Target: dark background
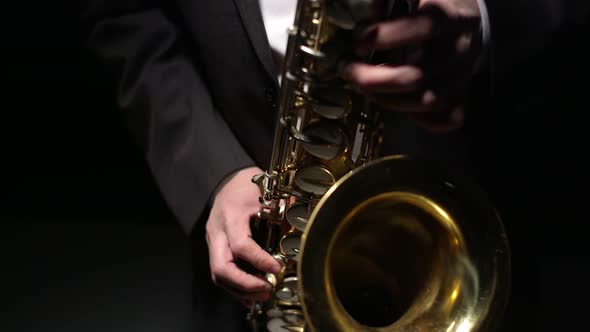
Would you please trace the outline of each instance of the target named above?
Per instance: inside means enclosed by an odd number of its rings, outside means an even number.
[[[113,89],[83,47],[84,29],[78,22],[77,3],[40,3],[3,7],[0,26],[0,104],[2,109],[0,119],[0,272],[2,276],[0,331],[182,331],[190,329],[190,311],[191,271],[188,242],[164,203],[114,104]],[[588,39],[588,25],[566,31],[542,52],[520,65],[498,83],[498,95],[493,107],[504,110],[502,119],[511,119],[509,126],[491,122],[480,134],[482,168],[492,175],[483,182],[510,218],[521,220],[526,227],[509,225],[519,248],[526,247],[535,274],[517,274],[518,285],[530,283],[537,285],[535,293],[520,293],[522,303],[530,302],[533,314],[522,315],[518,310],[509,313],[513,320],[523,316],[521,326],[536,327],[540,330],[563,330],[583,321],[588,278],[585,195],[587,189],[585,156],[587,152],[587,85],[590,54],[582,43]]]
[[[0,254],[0,331],[12,332],[23,331],[190,331],[191,270],[188,243],[163,201],[114,104],[113,89],[83,47],[84,27],[78,23],[77,2],[34,1],[4,6],[0,10]]]

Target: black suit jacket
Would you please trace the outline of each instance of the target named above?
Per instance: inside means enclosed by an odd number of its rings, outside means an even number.
[[[88,45],[116,83],[118,104],[127,117],[129,126],[141,148],[166,201],[186,231],[190,232],[199,218],[204,222],[211,193],[222,179],[235,170],[252,165],[266,169],[271,150],[274,121],[273,105],[277,92],[276,72],[261,17],[258,0],[242,0],[110,1],[87,1],[84,18],[88,31]],[[462,159],[466,150],[477,151],[471,159],[479,172],[497,174],[483,178],[502,208],[520,211],[507,214],[516,220],[538,201],[519,209],[514,200],[531,191],[526,181],[507,189],[506,184],[529,172],[518,162],[501,162],[505,156],[504,148],[513,146],[520,137],[520,127],[501,127],[517,113],[510,100],[500,110],[497,103],[483,103],[483,111],[466,124],[467,129],[448,135],[427,135],[399,117],[390,116],[387,153],[397,151],[437,158]],[[533,1],[498,1],[488,0],[487,4],[491,21],[492,39],[489,62],[486,67],[496,85],[495,90],[502,90],[504,82],[509,82],[513,72],[534,55],[546,47],[566,26],[581,24],[587,19],[590,2],[553,0]],[[522,317],[522,327],[531,328],[531,314],[527,302],[535,291],[522,292],[535,268],[517,270],[523,273],[515,288],[520,304],[513,309],[514,316]],[[514,230],[517,255],[514,266],[526,266],[531,245],[538,242],[521,242],[528,239],[528,228],[508,226],[510,232]],[[522,170],[507,177],[499,174],[514,165]],[[542,137],[543,132],[535,131],[524,137]],[[520,150],[513,149],[512,157],[520,158]],[[536,221],[524,220],[521,224],[528,225]],[[526,127],[528,123],[523,120],[517,123]],[[484,91],[488,91],[489,85],[483,83]],[[222,295],[216,292],[209,299]],[[202,242],[201,251],[207,252]]]
[[[256,164],[265,169],[269,159],[274,121],[273,106],[277,91],[276,72],[257,0],[177,1],[103,1],[87,1],[83,17],[89,31],[88,45],[112,75],[117,86],[118,105],[127,116],[129,125],[143,151],[156,180],[167,202],[184,228],[190,230],[207,204],[213,189],[229,173],[243,167]],[[502,74],[543,47],[564,24],[587,18],[588,2],[555,0],[533,1],[490,1],[488,6],[492,32],[491,67],[495,74]]]
[[[127,117],[129,125],[143,151],[163,195],[185,230],[190,231],[207,204],[213,189],[228,174],[240,168],[256,164],[264,166],[269,158],[273,120],[272,105],[277,89],[272,60],[259,10],[256,1],[187,1],[166,3],[162,1],[90,2],[83,18],[89,25],[88,45],[96,53],[102,64],[112,74],[117,87],[118,104]]]

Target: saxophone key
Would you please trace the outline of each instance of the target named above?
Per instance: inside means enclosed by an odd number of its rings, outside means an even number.
[[[302,232],[305,231],[310,216],[309,209],[306,205],[302,204],[296,204],[291,206],[287,209],[286,216],[287,221],[296,229]]]
[[[298,280],[296,276],[291,276],[293,277],[288,277],[284,279],[280,286],[280,289],[276,293],[276,297],[281,300],[286,301],[291,303],[295,303],[299,302],[297,291],[297,280]]]
[[[297,187],[306,192],[315,195],[320,196],[326,193],[329,188],[336,182],[332,173],[324,167],[317,165],[308,167],[302,168],[295,173],[294,183]]]
[[[303,129],[303,135],[310,138],[310,142],[302,142],[303,149],[308,153],[318,158],[325,160],[330,160],[335,158],[340,155],[347,145],[347,139],[343,131],[334,123],[326,121],[319,121],[309,125]]]
[[[301,239],[299,233],[291,232],[283,236],[281,240],[279,245],[281,253],[287,258],[294,261],[297,261],[299,256]]]

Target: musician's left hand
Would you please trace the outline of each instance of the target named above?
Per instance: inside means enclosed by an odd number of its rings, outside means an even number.
[[[357,52],[360,56],[366,54],[371,50],[394,50],[409,47],[415,48],[420,52],[412,62],[393,65],[389,64],[374,65],[358,62],[351,63],[344,67],[342,75],[379,105],[387,109],[405,112],[419,124],[432,131],[448,131],[462,126],[464,117],[463,101],[473,72],[476,61],[481,52],[481,15],[477,0],[420,0],[417,14],[375,24],[367,29],[360,40]]]

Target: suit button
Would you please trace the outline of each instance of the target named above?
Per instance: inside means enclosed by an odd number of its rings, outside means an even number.
[[[266,103],[272,107],[276,107],[276,90],[273,88],[265,88],[264,91],[264,95]]]
[[[264,93],[267,98],[272,97],[275,95],[275,89],[271,88],[265,88],[264,91]]]

